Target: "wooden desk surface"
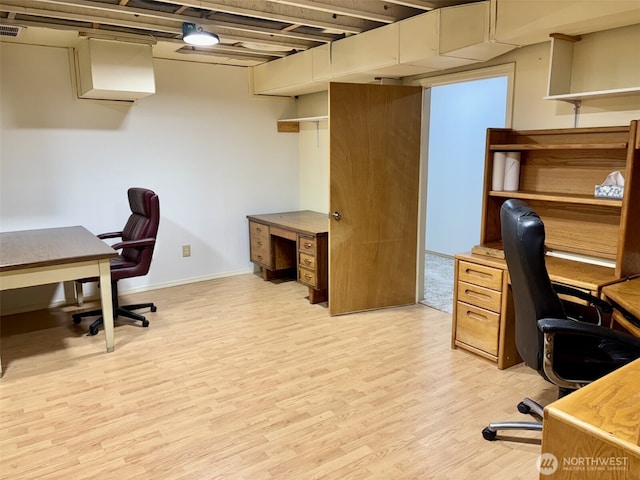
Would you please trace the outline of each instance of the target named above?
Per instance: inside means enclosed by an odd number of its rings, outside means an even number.
[[[640,359],[639,359],[552,403],[547,407],[550,411],[566,418],[571,417],[576,425],[592,432],[594,428],[599,431],[605,440],[621,443],[640,456],[640,395]]]
[[[540,480],[584,480],[589,479],[636,480],[640,479],[640,384],[640,360],[637,360],[548,405],[544,410],[542,452],[555,456],[553,470],[540,473]]]
[[[603,292],[606,296],[636,317],[640,319],[640,277],[634,279],[613,284],[603,288]]]
[[[0,233],[0,272],[5,272],[27,268],[43,267],[62,264],[103,259],[118,256],[116,251],[82,226],[67,227],[7,232]]]
[[[329,225],[329,219],[327,214],[307,210],[301,211],[254,215],[249,215],[246,217],[250,220],[269,225],[292,230],[313,235],[318,235],[327,234]]]
[[[620,325],[626,330],[636,336],[640,337],[640,327],[630,321],[620,309],[623,309],[634,317],[640,320],[640,277],[634,279],[620,282],[605,287],[602,291],[605,298],[614,305],[613,320]]]

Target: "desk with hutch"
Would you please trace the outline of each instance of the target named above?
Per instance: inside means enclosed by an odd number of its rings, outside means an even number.
[[[527,202],[540,216],[545,224],[548,270],[552,281],[579,288],[600,297],[604,287],[640,272],[640,136],[638,121],[634,120],[629,126],[521,131],[506,129],[488,129],[486,142],[481,244],[468,253],[458,254],[455,258],[452,346],[468,350],[496,362],[499,368],[506,368],[521,361],[515,349],[513,307],[506,263],[501,249],[500,208],[508,198],[519,198]],[[517,151],[521,154],[519,191],[495,191],[491,189],[493,152]],[[595,198],[594,190],[611,172],[619,170],[626,179],[623,199]],[[574,257],[569,259],[554,256],[557,252]],[[595,260],[597,265],[581,259]]]
[[[291,212],[255,215],[248,215],[250,243],[250,260],[259,266],[264,280],[269,280],[284,275],[288,272],[295,270],[297,280],[309,288],[309,301],[313,304],[328,300],[328,230],[329,220],[327,214],[310,211]]]

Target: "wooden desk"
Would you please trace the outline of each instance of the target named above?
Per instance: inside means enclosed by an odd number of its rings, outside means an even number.
[[[640,277],[603,287],[602,292],[604,298],[614,305],[614,309],[613,319],[624,328],[636,336],[640,337],[640,327],[634,324],[625,317],[625,312],[640,320]]]
[[[464,349],[495,362],[501,370],[521,362],[515,343],[515,316],[506,260],[498,256],[484,255],[476,253],[455,254],[453,311],[452,320],[452,347]],[[554,282],[578,288],[594,296],[600,296],[602,287],[618,281],[613,268],[583,263],[556,257],[546,256],[546,264],[550,279]]]
[[[100,288],[107,352],[112,352],[114,348],[113,314],[111,292],[110,258],[117,256],[117,252],[82,226],[0,233],[0,290],[14,289],[37,285],[54,283],[96,276],[100,278]],[[0,375],[3,368],[0,361]]]
[[[542,449],[543,458],[547,456],[547,470],[540,474],[540,480],[600,480],[640,480],[640,359],[604,377],[548,405],[544,410]]]
[[[249,215],[250,255],[251,261],[260,267],[264,280],[269,280],[285,274],[289,271],[295,271],[297,280],[301,283],[309,287],[309,303],[318,303],[328,300],[328,230],[329,222],[327,214],[310,211],[298,211],[271,214]]]

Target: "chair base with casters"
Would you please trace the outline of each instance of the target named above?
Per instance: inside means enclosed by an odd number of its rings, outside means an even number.
[[[501,430],[519,430],[542,431],[542,420],[534,422],[497,422],[491,423],[483,429],[482,434],[485,439],[491,441],[496,439],[497,432]],[[519,412],[523,414],[529,414],[542,419],[543,415],[543,407],[538,403],[527,397],[521,402],[517,406]]]
[[[151,312],[156,312],[157,308],[153,303],[143,303],[120,306],[118,302],[117,282],[112,282],[112,296],[113,314],[114,320],[120,316],[139,321],[141,322],[143,327],[149,327],[149,321],[142,315],[133,310],[149,308]],[[92,336],[97,334],[100,328],[103,324],[102,309],[95,310],[77,313],[72,315],[73,324],[79,324],[83,318],[95,316],[101,316],[91,324],[87,333]]]

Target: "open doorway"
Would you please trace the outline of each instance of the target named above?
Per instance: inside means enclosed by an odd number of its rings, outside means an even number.
[[[431,90],[425,97],[424,111],[428,113],[427,132],[423,132],[428,138],[423,160],[426,170],[426,196],[424,294],[423,303],[451,314],[453,287],[453,258],[456,253],[468,251],[479,242],[482,210],[482,196],[486,131],[487,127],[504,127],[510,124],[512,68],[494,69],[466,73],[467,78],[443,77],[427,87]]]

